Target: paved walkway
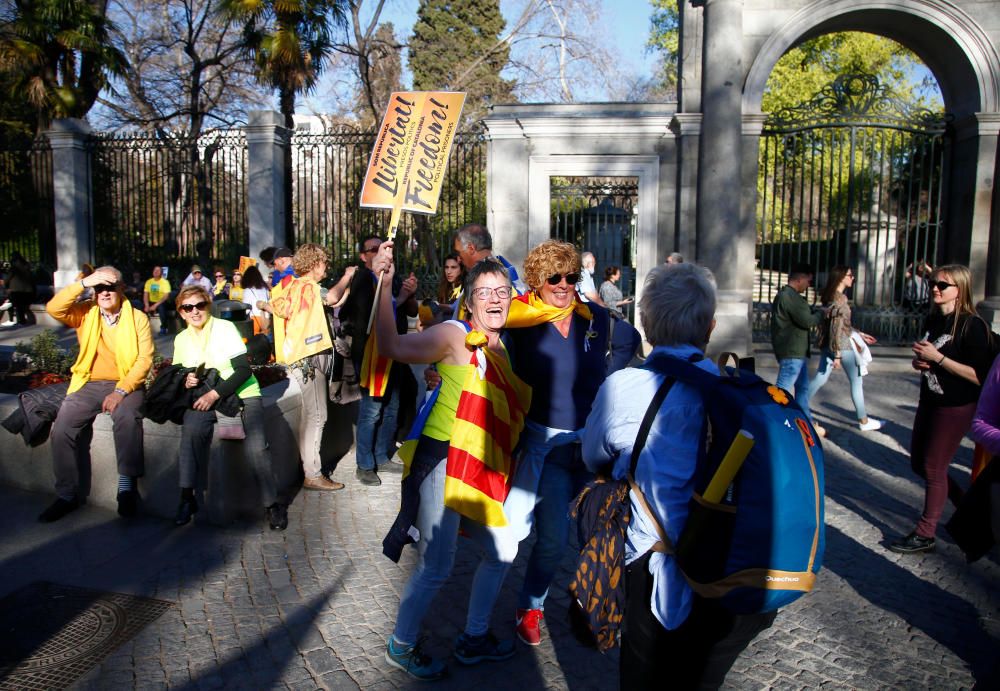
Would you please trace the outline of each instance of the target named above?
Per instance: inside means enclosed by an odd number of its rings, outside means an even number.
[[[223,529],[194,524],[177,530],[166,521],[142,518],[126,524],[107,511],[86,507],[55,525],[37,525],[35,517],[51,498],[0,488],[5,512],[0,548],[0,596],[38,579],[166,599],[177,604],[80,681],[79,688],[185,688],[395,689],[418,685],[383,662],[383,644],[392,627],[400,594],[414,563],[411,549],[397,566],[381,555],[380,543],[398,504],[398,486],[390,481],[375,489],[362,486],[353,479],[353,457],[347,456],[334,475],[348,487],[334,494],[300,492],[290,510],[290,529],[280,534],[250,524]],[[846,379],[836,374],[815,399],[816,416],[826,427],[827,550],[816,590],[782,612],[774,625],[743,654],[728,677],[727,688],[966,689],[985,679],[1000,650],[1000,571],[996,554],[969,567],[948,537],[940,538],[937,552],[921,556],[900,556],[885,549],[888,540],[913,527],[923,491],[910,474],[906,446],[918,391],[914,375],[879,372],[877,365],[865,383],[870,414],[889,421],[883,431],[863,434],[852,424]],[[534,650],[521,645],[511,662],[468,668],[452,665],[452,678],[436,687],[443,689],[615,689],[617,656],[599,654],[576,645],[566,623],[567,560],[549,601],[546,641]],[[471,545],[462,541],[453,576],[437,600],[426,626],[431,650],[445,654],[462,627],[474,559]],[[501,594],[493,627],[501,636],[513,636],[511,619],[524,571],[524,549]],[[955,476],[967,483],[972,444],[964,444]]]

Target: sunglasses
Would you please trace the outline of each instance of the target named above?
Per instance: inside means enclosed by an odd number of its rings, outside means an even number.
[[[476,288],[471,291],[473,296],[480,301],[487,301],[494,292],[499,300],[504,300],[510,299],[512,295],[512,290],[510,287],[504,286],[493,288],[484,286]]]
[[[188,314],[197,309],[200,312],[204,312],[210,304],[208,301],[199,301],[201,302],[183,304],[179,306],[179,310],[183,312]]]
[[[936,287],[941,293],[951,287],[956,287],[956,284],[949,283],[944,281],[932,281],[929,286]]]
[[[575,285],[579,280],[580,275],[578,271],[566,274],[556,273],[548,277],[546,281],[549,285],[556,286],[565,278],[568,285]]]
[[[225,275],[223,274],[215,274],[215,278],[225,278]]]
[[[93,287],[94,293],[97,294],[106,292],[110,293],[116,291],[116,285],[101,284]]]
[[[377,246],[373,247],[363,248],[362,253],[365,254],[370,253],[374,253],[378,252],[380,246]]]

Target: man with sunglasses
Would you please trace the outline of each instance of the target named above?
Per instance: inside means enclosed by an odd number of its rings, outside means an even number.
[[[401,380],[408,368],[390,366],[388,384],[383,396],[372,396],[370,390],[362,387],[356,431],[356,477],[362,484],[376,486],[382,484],[378,472],[380,468],[392,471],[401,471],[402,467],[391,461],[395,448]],[[329,305],[344,299],[339,314],[344,333],[351,338],[351,356],[356,372],[361,372],[365,349],[369,335],[367,331],[368,322],[374,303],[378,278],[372,268],[382,240],[379,235],[367,235],[358,246],[360,263],[357,267],[348,267],[344,275],[328,292],[326,300]],[[417,280],[412,273],[403,281],[398,274],[393,279],[392,292],[397,313],[397,332],[406,334],[406,322],[404,315],[412,317],[417,315],[418,307],[414,298],[417,288]]]
[[[117,498],[119,514],[124,517],[135,516],[138,502],[136,479],[144,474],[142,417],[139,411],[144,399],[144,382],[152,363],[153,343],[148,317],[124,299],[121,273],[113,267],[105,266],[59,291],[45,307],[49,315],[77,331],[79,354],[72,368],[72,379],[50,433],[57,500],[38,517],[41,522],[54,522],[77,508],[84,499],[80,487],[80,460],[88,459],[93,420],[102,412],[111,415],[119,478]],[[94,300],[76,301],[88,287],[94,290]]]

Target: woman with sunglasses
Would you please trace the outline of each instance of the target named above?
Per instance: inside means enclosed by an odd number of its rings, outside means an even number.
[[[395,628],[386,645],[386,661],[420,680],[440,679],[446,672],[445,663],[422,652],[419,641],[420,625],[442,585],[448,580],[453,565],[459,529],[480,545],[483,555],[473,580],[465,629],[458,638],[453,655],[465,665],[508,659],[516,652],[512,640],[498,641],[489,630],[491,613],[505,576],[517,553],[517,543],[506,529],[503,504],[512,462],[511,453],[521,431],[531,389],[514,375],[501,336],[514,292],[507,270],[497,260],[487,259],[474,264],[466,276],[464,295],[468,322],[448,321],[409,335],[397,334],[390,291],[382,289],[377,307],[375,336],[382,354],[400,363],[436,362],[441,381],[425,411],[423,427],[410,433],[416,444],[402,481],[400,513],[382,544],[385,555],[397,562],[405,544],[416,541],[418,563],[401,597]],[[385,272],[383,282],[389,286],[393,277],[392,242],[382,243],[372,269]],[[461,472],[474,467],[472,478]]]
[[[227,279],[224,270],[217,266],[214,271],[214,278],[215,282],[212,287],[212,295],[214,300],[223,300],[230,299],[229,296],[231,286]]]
[[[911,469],[926,482],[925,500],[921,517],[915,529],[889,546],[890,550],[901,553],[915,553],[934,549],[937,525],[947,498],[958,504],[963,490],[947,475],[950,463],[973,419],[981,386],[992,364],[990,356],[990,330],[984,320],[978,316],[971,298],[971,272],[964,265],[945,265],[937,268],[931,278],[931,308],[925,323],[925,336],[913,344],[913,367],[922,374],[919,401],[913,424],[910,448]]]
[[[883,422],[867,416],[864,399],[861,345],[855,339],[860,338],[866,346],[874,344],[877,340],[868,334],[855,330],[851,323],[851,309],[844,291],[854,285],[854,275],[852,269],[843,265],[837,265],[830,270],[827,281],[821,295],[822,306],[830,308],[820,329],[821,358],[817,371],[809,386],[809,400],[828,380],[833,370],[842,369],[849,380],[852,399],[861,431],[879,430]],[[825,429],[813,423],[821,436],[825,436]]]
[[[189,285],[180,289],[175,301],[177,312],[188,326],[175,337],[173,364],[199,369],[202,373],[192,372],[187,375],[184,384],[189,390],[201,384],[207,370],[215,369],[220,378],[216,386],[196,399],[185,413],[178,462],[180,481],[180,501],[174,523],[179,526],[187,524],[199,509],[194,493],[199,467],[207,467],[217,413],[212,408],[221,399],[236,393],[243,405],[244,458],[253,465],[260,489],[262,502],[271,529],[284,530],[287,526],[287,506],[278,498],[270,449],[265,438],[263,410],[260,387],[249,366],[246,347],[235,325],[229,321],[213,318],[210,312],[212,297],[201,285]]]
[[[528,645],[539,645],[541,638],[540,628],[547,591],[565,553],[569,531],[568,504],[590,477],[581,459],[580,435],[598,390],[605,379],[610,320],[608,310],[592,302],[585,304],[579,301],[575,288],[580,276],[580,255],[572,244],[551,239],[532,249],[524,261],[525,279],[531,291],[513,300],[507,322],[509,346],[517,375],[532,385],[532,400],[507,510],[517,541],[527,536],[534,521],[537,537],[529,559],[515,617],[518,637]]]

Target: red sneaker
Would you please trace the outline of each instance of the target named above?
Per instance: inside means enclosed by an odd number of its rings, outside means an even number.
[[[544,619],[544,612],[540,609],[516,609],[516,632],[521,641],[527,645],[532,646],[538,646],[541,640],[540,625],[542,619]]]

